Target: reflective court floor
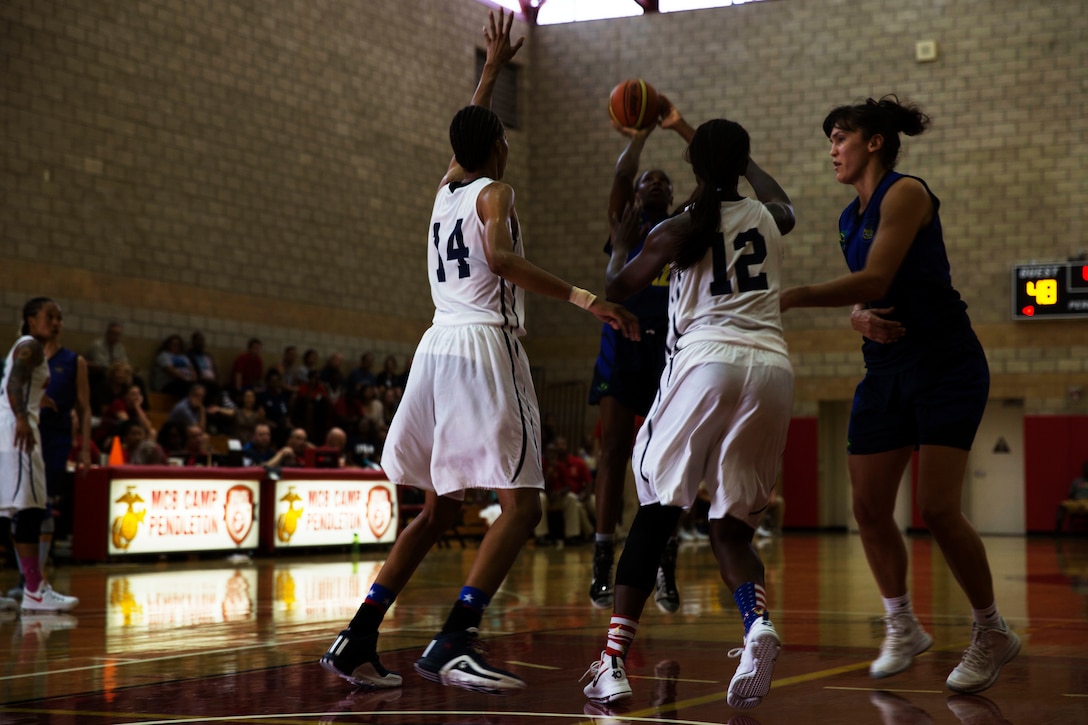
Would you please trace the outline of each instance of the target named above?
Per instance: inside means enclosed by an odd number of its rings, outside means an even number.
[[[635,696],[626,707],[611,710],[586,704],[579,679],[603,646],[610,611],[593,609],[587,598],[593,547],[526,548],[487,612],[481,629],[491,662],[520,674],[530,685],[523,693],[501,698],[444,687],[418,677],[411,664],[442,625],[476,549],[435,548],[390,612],[379,643],[384,665],[405,675],[402,689],[377,692],[358,691],[320,668],[316,661],[354,613],[386,554],[381,550],[300,558],[215,559],[67,566],[49,572],[57,589],[82,598],[72,616],[0,617],[0,725],[31,723],[404,723],[464,725],[655,723],[769,725],[969,723],[973,725],[1088,723],[1088,538],[986,537],[1000,608],[1024,641],[1021,653],[983,696],[956,696],[943,683],[970,640],[970,608],[928,536],[909,537],[915,609],[936,642],[906,673],[880,681],[870,679],[867,668],[882,639],[881,605],[856,534],[788,534],[761,547],[766,564],[771,615],[784,641],[771,692],[759,707],[742,712],[728,707],[724,694],[737,663],[726,654],[742,642],[739,615],[717,572],[709,546],[684,544],[679,559],[680,612],[665,615],[649,602],[627,665]],[[12,586],[13,571],[0,571],[0,585]]]

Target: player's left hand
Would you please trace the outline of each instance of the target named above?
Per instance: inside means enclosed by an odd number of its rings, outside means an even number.
[[[598,297],[589,308],[590,312],[603,322],[607,323],[614,329],[621,332],[626,338],[637,341],[641,339],[641,333],[638,318],[621,306]]]
[[[659,125],[663,128],[672,128],[684,120],[680,113],[667,97],[659,93],[660,115]]]
[[[866,338],[875,342],[885,344],[897,341],[907,333],[901,322],[890,320],[885,317],[893,312],[894,308],[867,308],[854,310],[851,314],[851,326]]]
[[[55,401],[47,395],[43,394],[40,400],[40,408],[53,410],[55,412],[59,411]]]

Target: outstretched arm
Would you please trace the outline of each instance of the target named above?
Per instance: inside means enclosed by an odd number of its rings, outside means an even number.
[[[501,8],[497,24],[492,10],[488,13],[488,24],[483,30],[486,43],[486,57],[481,77],[472,97],[470,104],[490,108],[495,84],[502,68],[514,57],[525,41],[525,37],[521,36],[514,44],[510,43],[510,32],[514,17],[513,10],[507,17]],[[453,157],[440,186],[463,179],[466,175],[464,170]]]
[[[513,252],[512,224],[515,217],[513,188],[500,182],[492,182],[478,195],[477,211],[484,224],[484,249],[489,269],[496,274],[528,291],[571,302],[587,310],[631,339],[639,339],[638,319],[621,307],[596,297],[587,291],[577,288]]]
[[[609,299],[622,301],[649,285],[674,258],[679,241],[683,239],[690,224],[690,217],[686,212],[661,222],[649,233],[639,253],[628,262],[627,257],[638,235],[641,215],[638,203],[627,206],[621,218],[613,220],[612,235],[614,242],[606,274],[606,292]]]

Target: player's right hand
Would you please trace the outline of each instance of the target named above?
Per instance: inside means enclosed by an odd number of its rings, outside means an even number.
[[[663,128],[672,128],[682,121],[683,117],[680,113],[666,96],[659,93],[660,115],[659,125]]]
[[[885,344],[895,342],[905,335],[906,331],[902,324],[895,320],[886,319],[885,316],[893,312],[894,308],[869,308],[854,310],[851,314],[851,326],[866,338],[875,342]]]
[[[588,309],[599,319],[609,325],[614,329],[621,332],[626,338],[637,341],[641,339],[641,332],[638,318],[621,306],[598,297]]]
[[[496,23],[493,11],[489,11],[488,24],[483,30],[486,43],[486,62],[499,65],[504,65],[514,57],[525,41],[525,36],[521,36],[515,43],[511,44],[510,39],[510,32],[515,13],[511,10],[509,16],[505,16],[501,7],[498,23]]]

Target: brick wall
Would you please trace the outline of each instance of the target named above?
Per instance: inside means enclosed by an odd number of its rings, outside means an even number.
[[[261,337],[270,356],[288,342],[355,359],[363,350],[407,355],[432,312],[424,271],[424,224],[435,184],[449,159],[447,120],[470,98],[485,8],[472,0],[237,0],[140,0],[86,3],[71,0],[10,0],[0,5],[0,322],[11,322],[0,346],[10,344],[24,299],[44,292],[60,299],[73,345],[99,335],[109,319],[123,320],[130,347],[151,350],[165,335],[203,329],[223,366],[251,335]],[[852,194],[833,180],[819,123],[831,106],[893,91],[919,102],[936,120],[930,133],[906,141],[899,169],[925,177],[940,198],[953,272],[990,357],[994,397],[1025,397],[1027,412],[1077,412],[1064,391],[1088,380],[1088,327],[1084,322],[1009,322],[1009,267],[1015,262],[1061,258],[1088,248],[1084,216],[1088,201],[1085,88],[1088,83],[1088,21],[1079,3],[1057,0],[936,3],[928,0],[772,0],[730,8],[537,28],[520,56],[525,128],[511,133],[510,169],[531,259],[583,287],[602,289],[607,191],[623,139],[608,126],[605,105],[609,89],[624,77],[643,76],[665,92],[694,124],[720,114],[741,121],[752,134],[754,155],[792,194],[800,223],[790,238],[788,283],[822,280],[843,273],[834,222]],[[848,329],[845,310],[797,310],[788,314],[788,333],[798,378],[797,411],[811,415],[817,400],[848,398],[861,371],[857,339]],[[531,299],[527,348],[548,382],[588,381],[596,349],[597,323],[569,305]],[[666,168],[681,199],[692,189],[676,134],[658,131],[649,141],[643,164]],[[913,61],[917,40],[936,40],[940,58],[931,64]]]

